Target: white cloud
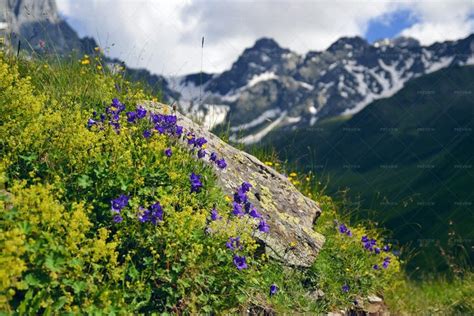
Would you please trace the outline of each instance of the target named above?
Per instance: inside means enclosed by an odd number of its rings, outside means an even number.
[[[466,36],[474,32],[474,1],[452,1],[423,1],[414,3],[412,9],[419,20],[419,22],[402,31],[401,35],[413,37],[419,39],[422,44],[428,45],[437,41],[452,40],[458,39]]]
[[[259,38],[265,36],[273,38],[282,45],[300,53],[324,49],[341,36],[363,35],[371,19],[385,16],[389,13],[403,8],[413,10],[419,22],[401,33],[419,38],[423,43],[430,43],[436,40],[460,38],[473,31],[472,20],[466,19],[473,11],[472,2],[458,2],[453,7],[443,2],[420,2],[413,0],[402,2],[376,1],[347,1],[327,0],[321,1],[287,0],[280,1],[260,0],[255,1],[241,0],[176,1],[168,0],[57,0],[60,11],[80,30],[80,35],[87,35],[95,37],[103,47],[108,47],[111,55],[125,60],[129,65],[145,67],[155,72],[169,75],[196,72],[200,70],[201,58],[201,37],[205,35],[206,41],[204,50],[203,67],[205,71],[214,72],[228,69],[244,48],[251,46]]]

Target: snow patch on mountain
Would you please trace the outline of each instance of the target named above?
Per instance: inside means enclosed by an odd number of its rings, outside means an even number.
[[[272,109],[264,112],[257,118],[247,123],[232,127],[229,129],[233,132],[235,132],[249,129],[259,125],[271,119],[276,117],[281,113],[281,109]]]
[[[254,86],[260,82],[269,80],[278,79],[278,76],[273,72],[265,72],[260,74],[259,74],[252,77],[244,88],[249,88]]]
[[[248,145],[248,144],[252,144],[256,143],[260,141],[269,133],[275,128],[285,119],[287,112],[285,111],[281,113],[281,114],[276,120],[271,123],[255,134],[251,134],[242,138],[238,139],[237,140],[235,136],[234,138],[230,140],[236,141],[236,142]]]

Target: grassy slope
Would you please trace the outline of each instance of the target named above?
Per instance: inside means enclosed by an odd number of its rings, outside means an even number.
[[[333,194],[342,189],[349,188],[349,197],[354,202],[360,202],[360,208],[352,212],[353,217],[377,220],[393,231],[394,238],[404,245],[411,244],[418,253],[412,264],[412,268],[419,265],[426,269],[446,269],[446,261],[433,253],[439,253],[436,243],[446,246],[449,232],[454,231],[466,240],[472,240],[474,236],[471,228],[474,221],[472,210],[472,184],[474,180],[473,158],[474,98],[474,67],[446,69],[414,80],[408,83],[405,88],[392,97],[375,102],[351,118],[321,122],[309,130],[300,130],[286,136],[275,133],[270,141],[279,151],[280,157],[284,157],[306,170],[312,170],[325,178],[329,178],[328,187]],[[469,249],[470,245],[460,242],[460,246]]]
[[[351,226],[354,238],[338,233],[334,221],[346,222],[350,219],[338,213],[339,206],[323,194],[314,176],[294,176],[293,182],[302,192],[318,201],[324,211],[315,228],[326,236],[327,242],[314,266],[306,270],[286,269],[278,263],[251,256],[251,249],[247,249],[250,268],[240,273],[232,264],[231,255],[224,245],[229,235],[239,231],[246,239],[246,228],[239,226],[239,221],[232,219],[223,232],[216,226],[217,235],[204,234],[210,208],[216,205],[223,216],[231,207],[216,184],[214,171],[202,165],[187,149],[177,145],[171,138],[157,136],[148,142],[141,138],[141,125],[129,127],[122,118],[125,127],[119,135],[110,129],[102,131],[86,129],[86,123],[93,110],[101,112],[113,97],[119,97],[131,110],[140,99],[153,97],[127,82],[119,75],[112,75],[100,68],[100,57],[81,64],[76,61],[28,61],[3,56],[0,60],[0,107],[2,139],[0,173],[0,243],[2,251],[0,258],[0,310],[22,313],[55,312],[104,312],[129,313],[143,311],[235,313],[249,308],[286,313],[304,312],[317,313],[353,307],[354,299],[361,300],[369,294],[384,295],[393,311],[418,313],[435,304],[443,314],[459,310],[459,300],[465,312],[474,310],[468,282],[457,281],[456,288],[463,290],[443,292],[443,280],[429,285],[436,293],[416,302],[411,294],[426,290],[409,283],[398,271],[398,260],[391,254],[392,262],[387,270],[376,271],[371,268],[388,254],[375,255],[368,253],[360,244],[360,237],[365,234],[384,242],[377,230]],[[165,211],[164,221],[157,227],[137,223],[135,211],[138,206],[156,201],[160,200]],[[130,205],[123,210],[124,222],[118,225],[111,223],[110,200],[123,192],[133,195]],[[188,176],[191,171],[199,172],[203,177],[205,188],[202,194],[189,194]],[[315,300],[309,293],[317,288],[325,292],[323,299]],[[280,288],[276,296],[270,297],[267,290],[273,282]],[[162,150],[170,145],[173,150],[172,159],[165,157]],[[350,290],[346,293],[341,290],[343,284],[350,285]],[[405,305],[396,302],[399,296],[407,300]]]

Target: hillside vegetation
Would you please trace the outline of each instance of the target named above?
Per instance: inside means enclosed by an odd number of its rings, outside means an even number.
[[[472,246],[474,217],[472,211],[472,185],[474,178],[473,164],[474,122],[474,67],[453,67],[410,81],[400,92],[389,98],[376,101],[355,116],[319,122],[313,128],[298,130],[293,133],[276,133],[270,142],[279,150],[279,155],[306,170],[319,173],[321,178],[327,179],[328,192],[334,195],[343,192],[348,200],[348,206],[354,219],[373,219],[392,231],[394,241],[410,250],[410,271],[438,272],[445,271],[472,262]],[[456,260],[446,260],[439,248],[452,249]]]
[[[317,224],[317,230],[327,237],[327,242],[313,266],[305,270],[286,267],[259,252],[252,233],[262,227],[253,224],[249,214],[242,217],[232,214],[232,197],[224,195],[216,180],[225,167],[222,163],[213,168],[202,164],[195,149],[205,150],[205,142],[191,137],[189,147],[179,145],[176,138],[187,137],[172,113],[151,113],[136,104],[153,97],[141,88],[124,81],[121,72],[114,74],[103,68],[99,53],[95,56],[84,56],[79,60],[29,60],[0,55],[0,131],[1,137],[0,162],[0,311],[13,314],[104,313],[235,313],[248,310],[286,313],[305,312],[317,313],[343,309],[358,309],[370,294],[385,295],[387,302],[396,302],[398,295],[418,291],[416,285],[407,283],[392,248],[376,230],[348,224],[347,219],[338,215],[337,205],[319,191],[314,176],[291,174],[293,184],[320,203],[323,213]],[[452,291],[436,309],[443,312],[474,311],[469,295],[472,285],[459,279],[459,291]],[[408,303],[411,310],[423,309],[425,304],[435,305],[439,297],[434,295],[421,302]],[[242,194],[251,189],[245,182],[241,187]],[[392,304],[392,310],[406,307],[399,304]]]

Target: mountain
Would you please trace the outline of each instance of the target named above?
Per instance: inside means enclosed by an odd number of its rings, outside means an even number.
[[[15,50],[19,47],[23,50],[30,53],[43,54],[60,55],[64,56],[72,53],[79,54],[94,54],[94,48],[98,46],[94,39],[89,37],[80,38],[68,23],[60,17],[55,0],[0,0],[0,37],[6,37],[8,46],[9,44]],[[166,79],[162,76],[154,74],[145,69],[137,69],[126,67],[124,61],[114,58],[110,58],[105,55],[103,61],[111,68],[120,65],[126,68],[126,74],[130,80],[137,81],[141,81],[147,83],[154,93],[161,94],[163,99],[167,101],[179,98],[179,94],[169,88]]]
[[[357,113],[374,100],[389,97],[398,91],[410,80],[446,67],[458,65],[469,65],[474,63],[474,34],[464,39],[433,44],[429,46],[423,46],[415,39],[402,37],[391,40],[383,40],[371,44],[359,37],[342,37],[324,51],[311,51],[302,56],[278,45],[274,40],[267,38],[260,39],[251,47],[246,49],[234,63],[230,69],[220,74],[205,74],[205,80],[197,81],[189,78],[196,78],[198,74],[173,78],[169,78],[170,86],[182,94],[180,104],[185,110],[197,113],[212,127],[225,123],[230,124],[231,140],[247,144],[255,143],[261,140],[271,131],[277,128],[291,129],[313,126],[318,120],[343,115],[351,115]]]
[[[330,118],[317,122],[311,129],[301,128],[294,131],[277,130],[269,134],[267,140],[279,153],[281,158],[288,160],[328,181],[329,193],[334,194],[349,187],[347,211],[351,210],[353,217],[377,219],[380,224],[393,232],[394,242],[409,247],[418,254],[409,262],[412,269],[419,266],[436,270],[446,268],[446,258],[440,258],[440,246],[446,249],[451,248],[474,257],[472,251],[474,216],[472,209],[474,203],[472,189],[474,182],[474,66],[461,67],[450,67],[413,80],[392,97],[376,101],[351,117]]]

